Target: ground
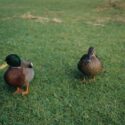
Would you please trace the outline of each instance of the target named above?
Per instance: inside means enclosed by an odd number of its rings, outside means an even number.
[[[30,94],[27,96],[15,95],[11,94],[16,90],[12,88],[6,85],[3,79],[4,69],[0,71],[0,125],[75,125],[124,125],[125,121],[125,57],[125,4],[124,0],[120,0],[116,2],[116,6],[112,6],[108,5],[108,0],[0,0],[0,63],[3,63],[4,59],[8,54],[13,53],[20,55],[24,59],[31,60],[34,65],[36,75],[30,86]],[[77,69],[77,64],[80,58],[87,50],[91,46],[95,47],[96,53],[100,58],[103,63],[104,71],[96,77],[96,81],[88,84],[83,84],[80,80],[82,76]]]

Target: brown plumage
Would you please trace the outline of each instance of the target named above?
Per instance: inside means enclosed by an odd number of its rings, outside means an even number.
[[[91,47],[88,49],[88,53],[84,55],[83,55],[78,64],[78,68],[85,76],[86,78],[86,76],[90,78],[94,78],[96,75],[102,71],[102,66],[101,62],[97,56],[95,54],[94,49],[95,48]]]
[[[13,86],[18,87],[22,87],[25,83],[25,76],[23,72],[23,68],[19,67],[17,68],[13,67],[15,68],[11,67],[9,67],[5,73],[4,78],[7,84]]]

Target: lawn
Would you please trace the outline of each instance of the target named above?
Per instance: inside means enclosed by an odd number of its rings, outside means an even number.
[[[125,123],[125,45],[125,0],[119,0],[116,6],[112,7],[108,5],[108,0],[0,0],[0,63],[3,63],[4,58],[11,53],[19,54],[21,58],[33,61],[36,76],[30,85],[30,94],[26,96],[12,94],[15,90],[15,88],[11,88],[6,85],[3,79],[3,75],[6,69],[0,70],[0,125],[124,125]],[[77,68],[77,64],[80,58],[87,50],[91,46],[95,47],[97,55],[101,58],[104,67],[104,71],[96,77],[96,81],[88,84],[83,84],[80,79],[81,75]]]

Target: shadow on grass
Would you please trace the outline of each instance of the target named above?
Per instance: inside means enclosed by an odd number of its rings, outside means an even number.
[[[71,77],[75,78],[75,79],[79,80],[85,77],[84,76],[82,73],[81,73],[76,69],[72,69],[71,72]]]
[[[5,82],[3,86],[2,85],[3,91],[5,94],[12,94],[15,90],[15,88],[6,84]]]
[[[5,93],[1,95],[5,96],[3,95],[5,94],[9,94],[14,92],[15,90],[15,88],[10,86],[5,82],[3,78],[3,74],[1,75],[0,76],[0,80],[1,92],[3,93]]]
[[[82,84],[86,84],[87,83],[83,81],[85,77],[84,74],[83,74],[77,69],[69,69],[68,78],[70,78],[73,88],[74,88]]]

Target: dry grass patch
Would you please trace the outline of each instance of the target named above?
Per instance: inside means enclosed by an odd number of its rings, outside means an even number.
[[[60,23],[64,22],[60,19],[55,17],[53,18],[46,17],[38,16],[34,15],[29,12],[26,13],[20,16],[16,16],[6,17],[2,17],[0,20],[4,20],[17,19],[31,20],[32,20],[36,22],[43,23],[53,22],[54,23]]]
[[[95,26],[103,26],[101,27],[105,26],[106,23],[110,21],[111,18],[109,17],[99,17],[97,18],[96,16],[96,18],[89,21],[86,21],[87,24]]]
[[[95,19],[89,20],[91,21],[86,21],[87,24],[95,26],[103,26],[101,27],[105,26],[108,22],[114,22],[118,23],[116,22],[125,24],[125,17],[117,16],[113,16],[115,17],[100,17]]]
[[[49,22],[62,23],[62,20],[57,18],[51,18],[39,16],[34,15],[29,12],[26,13],[20,16],[20,18],[28,20],[34,20],[36,22],[44,23]]]
[[[117,16],[111,19],[111,20],[115,22],[125,23],[125,17]]]
[[[118,9],[124,9],[125,11],[125,2],[117,1],[111,1],[113,2],[109,4],[109,2],[107,0],[106,2],[98,6],[97,5],[96,11],[99,12],[109,10],[113,8]]]

